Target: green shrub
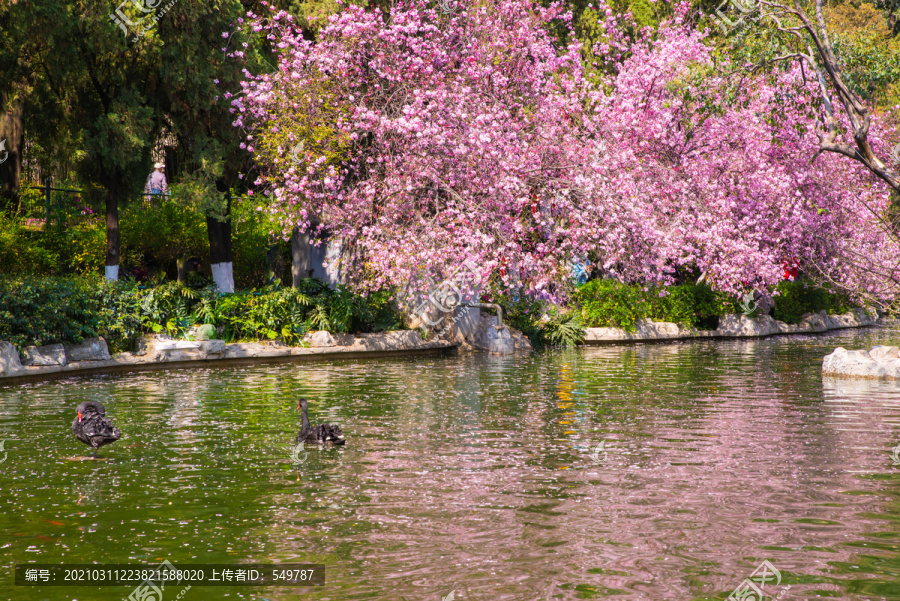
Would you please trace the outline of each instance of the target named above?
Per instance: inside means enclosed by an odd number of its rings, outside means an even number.
[[[488,302],[498,302],[503,310],[503,322],[521,331],[529,340],[534,348],[540,348],[547,345],[544,329],[540,320],[546,309],[547,303],[535,300],[529,297],[518,296],[514,299],[504,295],[493,295],[497,297]]]
[[[716,329],[719,316],[736,311],[735,302],[725,295],[715,292],[708,285],[684,284],[660,288],[630,285],[612,280],[593,280],[578,289],[574,300],[580,305],[583,322],[588,327],[618,327],[630,331],[634,331],[637,320],[643,318],[675,323],[700,329]]]
[[[32,230],[23,226],[16,220],[11,219],[0,212],[0,272],[6,275],[48,275],[58,272],[61,262],[58,253],[41,243],[41,232]]]
[[[99,277],[94,280],[96,284],[95,292],[102,333],[107,342],[111,352],[131,351],[134,347],[134,341],[148,330],[149,326],[147,318],[142,311],[141,305],[143,289],[136,284],[125,281],[109,282]]]
[[[585,333],[578,311],[567,311],[545,301],[541,301],[518,295],[512,298],[507,295],[495,293],[485,302],[498,302],[503,310],[503,319],[504,323],[519,330],[527,337],[535,349],[550,347],[562,347],[571,348],[584,341]]]
[[[693,284],[682,284],[661,289],[651,289],[648,294],[648,298],[651,308],[648,317],[656,321],[667,321],[703,330],[715,330],[718,326],[719,316],[728,313],[735,312],[732,301],[723,294],[714,292],[709,286]]]
[[[152,274],[164,273],[168,278],[174,280],[177,274],[176,260],[180,258],[199,257],[206,265],[209,255],[208,235],[205,218],[196,208],[171,201],[155,201],[150,204],[132,201],[121,211],[120,220],[122,263],[128,268],[140,268]]]
[[[217,330],[215,326],[211,324],[203,324],[198,327],[197,331],[196,340],[211,340],[217,338]]]
[[[30,345],[41,345],[58,342],[80,342],[85,338],[97,336],[102,331],[95,293],[84,280],[24,277],[0,279],[0,339],[11,342],[20,348]]]
[[[289,343],[297,343],[307,330],[305,322],[305,307],[312,303],[308,296],[289,288],[282,288],[268,293],[256,292],[245,292],[220,296],[205,312],[203,308],[199,308],[196,315],[205,317],[208,322],[224,325],[226,339],[281,339]]]
[[[226,337],[230,339],[265,338],[273,339],[280,338],[290,343],[296,343],[309,330],[326,330],[338,333],[384,331],[401,327],[402,319],[388,293],[379,291],[365,296],[355,295],[340,285],[334,291],[319,280],[305,279],[297,291],[276,283],[258,292],[254,291],[203,299],[195,311],[196,317],[225,326]]]
[[[793,281],[783,281],[776,286],[774,300],[774,318],[790,324],[798,323],[804,314],[813,313],[824,310],[831,314],[844,314],[855,306],[846,295],[833,293],[818,287],[803,278]]]
[[[630,331],[635,331],[636,320],[650,316],[651,307],[646,292],[637,286],[630,286],[614,280],[593,280],[578,288],[575,294],[575,301],[580,306],[582,321],[586,327],[618,327]]]
[[[274,244],[286,267],[283,273],[275,274],[275,281],[285,285],[290,285],[290,244],[279,238],[271,236],[271,232],[281,232],[281,224],[274,223],[268,213],[256,210],[257,203],[250,198],[235,198],[231,206],[232,222],[232,245],[233,267],[235,286],[242,289],[258,288],[269,283],[269,267],[267,257],[270,245]]]
[[[278,283],[260,290],[221,295],[212,286],[198,290],[173,282],[147,287],[125,281],[107,282],[99,276],[72,278],[0,278],[0,340],[9,340],[22,349],[26,345],[56,342],[79,342],[87,337],[103,335],[113,352],[133,349],[135,339],[143,334],[165,332],[175,337],[184,336],[196,322],[223,326],[227,340],[280,339],[290,344],[298,344],[305,333],[312,329],[326,329],[333,332],[369,332],[401,328],[402,319],[388,293],[380,292],[362,296],[343,288],[332,290],[319,280],[304,280],[301,291],[281,287]]]

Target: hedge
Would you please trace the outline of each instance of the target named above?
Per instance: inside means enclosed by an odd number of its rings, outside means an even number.
[[[370,332],[401,328],[403,321],[388,293],[375,293],[364,297],[353,294],[343,287],[333,290],[319,280],[304,280],[300,289],[283,288],[277,283],[262,289],[221,295],[212,287],[194,289],[175,282],[153,287],[124,282],[109,283],[95,277],[55,278],[25,277],[0,277],[0,340],[10,341],[19,348],[58,342],[81,342],[84,338],[104,336],[113,351],[130,350],[136,338],[144,333],[165,331],[175,336],[183,336],[192,325],[206,323],[219,326],[223,338],[230,341],[239,340],[280,339],[290,344],[298,344],[308,330],[328,330],[334,332]]]

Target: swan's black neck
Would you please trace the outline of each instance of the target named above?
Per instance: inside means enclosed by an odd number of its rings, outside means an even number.
[[[307,407],[305,403],[301,403],[302,422],[302,426],[300,436],[304,437],[311,431],[310,423],[308,419]]]

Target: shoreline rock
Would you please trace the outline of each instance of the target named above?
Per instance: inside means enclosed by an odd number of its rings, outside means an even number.
[[[103,361],[111,358],[106,341],[102,338],[91,338],[86,340],[79,344],[64,343],[65,353],[68,362],[89,361]]]
[[[59,343],[41,346],[29,346],[23,351],[22,364],[26,366],[36,366],[65,365],[69,362],[64,345]]]
[[[12,343],[5,341],[0,341],[0,377],[15,376],[24,369],[16,348]]]
[[[788,334],[814,334],[836,329],[864,327],[875,325],[880,321],[862,309],[858,308],[842,315],[828,315],[825,311],[805,314],[799,324],[789,324],[774,319],[767,315],[753,318],[740,314],[729,314],[721,316],[719,326],[716,330],[700,330],[668,322],[655,322],[649,319],[637,319],[634,333],[616,327],[586,328],[585,344],[593,344],[609,342],[674,340],[689,339],[761,337]]]
[[[824,356],[822,370],[823,376],[858,379],[879,379],[900,380],[900,348],[893,346],[884,346],[878,345],[869,350],[848,350],[838,346],[831,354]]]
[[[419,330],[404,330],[358,335],[311,332],[305,339],[309,347],[291,347],[279,342],[226,343],[222,340],[178,340],[162,334],[139,338],[135,352],[119,353],[111,357],[103,338],[89,339],[78,345],[60,344],[26,348],[23,362],[13,344],[0,340],[0,381],[7,378],[39,378],[61,373],[76,375],[80,372],[115,371],[133,366],[151,369],[158,365],[252,360],[257,359],[288,360],[293,357],[328,355],[357,355],[405,352],[436,352],[458,348],[489,350],[492,338],[501,338],[514,352],[532,349],[528,339],[513,327],[501,333],[494,332],[495,317],[480,314],[474,340],[424,340]],[[618,328],[587,328],[585,343],[660,341],[685,339],[756,337],[785,334],[810,334],[841,328],[865,327],[879,323],[894,324],[895,320],[887,319],[877,320],[860,308],[843,315],[830,316],[823,312],[805,315],[799,324],[789,325],[766,316],[751,318],[741,315],[723,315],[718,330],[702,331],[672,323],[639,319],[634,333]],[[834,365],[878,363],[868,351],[854,351],[861,354],[843,358]],[[891,358],[892,347],[883,347],[889,350],[871,350],[880,358],[900,364],[900,358]],[[875,370],[876,375],[869,375],[871,367],[855,369],[861,374],[847,377],[895,377]],[[834,367],[828,373],[838,373]]]
[[[5,379],[38,379],[59,374],[71,374],[121,371],[131,367],[142,369],[153,369],[171,364],[194,364],[200,366],[212,362],[267,360],[289,360],[306,356],[311,358],[322,355],[337,356],[363,356],[367,354],[437,352],[453,349],[458,344],[442,340],[424,341],[419,330],[405,330],[357,335],[321,333],[316,341],[333,344],[329,346],[292,347],[279,342],[226,343],[222,340],[178,340],[163,334],[151,335],[139,339],[135,352],[119,353],[110,357],[105,341],[101,339],[93,339],[80,345],[47,345],[57,351],[56,346],[63,347],[62,359],[65,363],[34,363],[23,365],[15,346],[8,342],[0,341],[0,383]],[[29,347],[26,351],[27,357],[37,357],[37,349],[47,347]],[[70,348],[80,357],[92,357],[89,359],[73,360]]]

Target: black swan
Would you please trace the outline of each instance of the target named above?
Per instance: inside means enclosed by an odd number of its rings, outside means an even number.
[[[302,428],[296,439],[296,443],[318,444],[339,446],[344,445],[346,441],[342,436],[342,430],[338,425],[322,424],[311,427],[308,417],[307,399],[301,397],[298,402],[297,409],[302,411]]]
[[[120,430],[112,425],[111,421],[105,418],[105,408],[99,403],[95,401],[87,401],[78,405],[76,410],[77,414],[72,426],[73,433],[78,440],[90,446],[95,450],[107,444],[117,441],[121,436]]]

